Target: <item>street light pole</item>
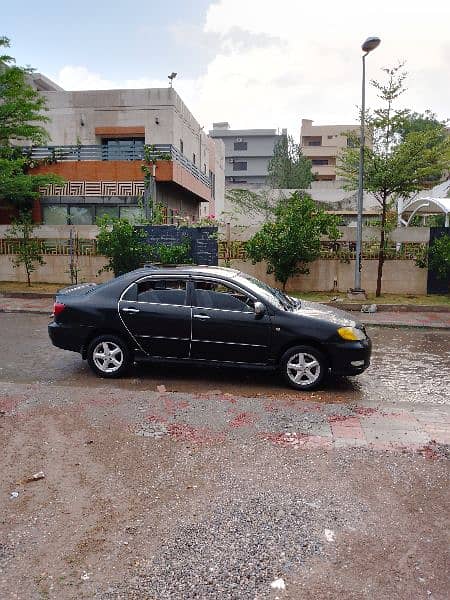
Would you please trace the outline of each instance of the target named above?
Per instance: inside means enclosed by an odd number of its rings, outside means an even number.
[[[356,250],[355,265],[354,288],[352,291],[356,293],[365,294],[361,286],[362,241],[363,193],[364,187],[364,160],[365,138],[365,59],[368,53],[379,45],[381,39],[374,37],[370,37],[362,44],[362,49],[364,53],[362,57],[362,93],[361,110],[360,133],[360,148],[359,167],[358,186],[357,209],[357,229]]]

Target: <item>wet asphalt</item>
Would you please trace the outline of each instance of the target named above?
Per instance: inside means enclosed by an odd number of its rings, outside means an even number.
[[[0,382],[99,387],[109,387],[116,389],[156,390],[158,386],[164,385],[168,391],[191,393],[202,393],[214,390],[251,397],[256,395],[273,396],[293,393],[276,374],[252,370],[212,368],[172,365],[136,365],[128,376],[119,380],[107,381],[97,378],[78,354],[61,350],[52,346],[47,333],[48,318],[42,315],[0,313]],[[450,330],[443,330],[369,327],[368,332],[373,342],[372,365],[365,373],[357,377],[329,377],[318,391],[310,393],[312,399],[326,402],[389,401],[435,404],[450,404]]]

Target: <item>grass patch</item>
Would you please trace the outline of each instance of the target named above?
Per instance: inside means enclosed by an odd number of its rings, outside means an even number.
[[[53,293],[62,288],[67,287],[71,284],[68,283],[32,283],[31,287],[25,282],[10,282],[0,281],[0,293],[16,292]]]
[[[416,295],[384,294],[377,298],[374,294],[368,294],[368,299],[362,303],[387,304],[420,305],[450,305],[450,295]],[[319,292],[308,292],[297,291],[289,293],[291,295],[306,300],[318,302],[329,302],[336,297],[347,303],[351,303],[360,304],[360,301],[350,300],[345,293]]]

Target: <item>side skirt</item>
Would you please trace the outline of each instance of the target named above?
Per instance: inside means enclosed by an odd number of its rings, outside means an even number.
[[[215,361],[203,359],[198,359],[163,357],[150,357],[143,355],[135,355],[135,362],[163,364],[179,364],[218,367],[222,367],[239,368],[272,371],[278,370],[276,365],[272,365],[260,363],[249,363],[226,361]]]

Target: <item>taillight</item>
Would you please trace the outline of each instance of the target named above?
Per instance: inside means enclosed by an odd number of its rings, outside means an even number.
[[[65,308],[65,304],[59,302],[55,302],[53,308],[53,316],[55,317],[59,315]]]

